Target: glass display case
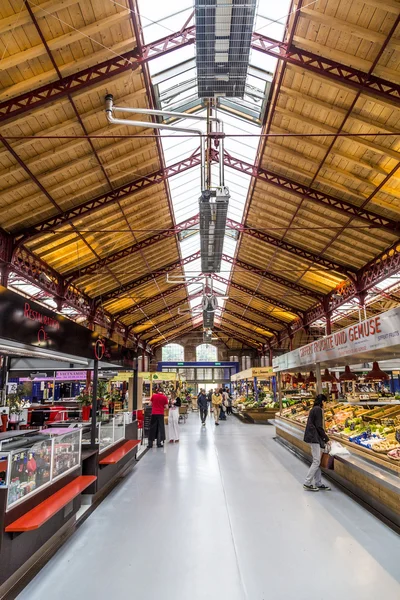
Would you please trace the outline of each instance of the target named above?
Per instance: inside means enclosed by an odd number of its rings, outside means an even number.
[[[4,485],[8,487],[7,502],[7,511],[27,498],[79,466],[81,461],[81,438],[82,434],[80,428],[60,433],[50,433],[36,432],[32,435],[23,436],[6,440],[2,443],[4,450],[0,450],[0,486]]]
[[[55,480],[80,465],[81,459],[81,429],[74,429],[62,434],[54,437],[54,447],[52,465],[52,479]]]
[[[125,425],[133,421],[131,413],[126,412],[122,412],[116,414],[107,421],[98,422],[96,426],[97,428],[96,441],[99,445],[99,451],[100,453],[111,446],[117,443],[125,438]],[[91,433],[89,429],[83,433],[83,444],[90,444]]]

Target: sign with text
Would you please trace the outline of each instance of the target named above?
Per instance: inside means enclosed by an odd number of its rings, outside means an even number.
[[[110,340],[74,322],[69,319],[50,310],[0,285],[0,337],[12,341],[42,349],[70,355],[92,359],[96,357],[104,361],[115,362],[129,364],[132,360],[132,351],[122,347]]]
[[[400,308],[396,308],[379,315],[375,316],[292,351],[272,360],[275,371],[287,370],[331,360],[337,360],[355,355],[369,352],[400,344]]]

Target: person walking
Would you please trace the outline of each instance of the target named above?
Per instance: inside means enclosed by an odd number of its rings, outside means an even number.
[[[157,439],[157,447],[162,447],[163,443],[165,440],[165,434],[164,411],[168,404],[168,399],[158,387],[149,400],[152,407],[152,412],[150,424],[150,428],[148,442],[148,448],[152,448],[155,439]]]
[[[181,405],[181,400],[178,393],[172,392],[171,397],[169,404],[168,424],[169,438],[169,443],[179,443],[179,408]]]
[[[323,426],[323,405],[327,398],[324,394],[318,394],[315,399],[313,407],[310,411],[305,430],[304,441],[310,445],[313,460],[304,483],[303,488],[308,491],[326,491],[332,489],[322,483],[320,466],[321,458],[321,449],[325,449],[325,444],[330,440],[326,433]]]
[[[230,392],[228,387],[226,388],[227,398],[227,403],[228,401],[227,408],[227,413],[228,415],[232,415],[232,395]]]
[[[205,426],[208,412],[208,399],[205,393],[205,389],[200,389],[200,392],[197,399],[197,403],[200,411],[200,416],[202,423],[203,426]]]
[[[212,396],[212,404],[213,408],[215,425],[219,427],[219,417],[223,399],[222,398],[221,390],[217,390]]]

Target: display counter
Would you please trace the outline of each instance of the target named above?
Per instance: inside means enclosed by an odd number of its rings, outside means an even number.
[[[27,569],[43,550],[53,537],[62,533],[68,522],[74,519],[81,505],[81,493],[94,479],[81,478],[81,443],[82,433],[80,429],[64,430],[58,431],[37,431],[17,432],[9,432],[2,434],[0,456],[0,565],[0,591],[7,580],[7,587]]]
[[[105,494],[108,490],[122,474],[127,469],[135,463],[137,451],[139,446],[137,421],[132,421],[130,413],[119,413],[107,421],[97,423],[97,433],[96,440],[98,444],[98,449],[90,448],[90,431],[84,432],[83,436],[82,465],[82,475],[96,476],[96,480],[86,491],[92,496],[89,502],[94,502],[101,496]]]
[[[329,403],[325,410],[325,427],[331,440],[339,441],[350,453],[333,459],[333,469],[325,472],[366,504],[396,527],[400,527],[400,444],[397,440],[400,435],[400,405],[384,405],[374,406],[361,404],[356,406],[345,403]],[[284,409],[281,415],[277,415],[275,421],[277,439],[311,462],[310,446],[303,441],[305,427],[310,407],[302,403]]]

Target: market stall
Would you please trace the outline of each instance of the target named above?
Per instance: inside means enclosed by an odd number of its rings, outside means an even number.
[[[235,384],[236,398],[233,403],[233,412],[244,421],[252,423],[257,422],[264,423],[274,418],[276,413],[279,408],[279,403],[276,402],[276,380],[274,371],[272,367],[257,367],[250,368],[232,375],[231,382]]]
[[[392,391],[388,375],[384,369],[385,361],[400,358],[400,309],[393,309],[274,359],[274,368],[280,380],[280,411],[275,420],[277,439],[305,458],[310,459],[310,447],[303,440],[305,425],[313,400],[300,392],[296,398],[291,398],[290,405],[283,407],[283,380],[286,375],[295,373],[298,381],[299,375],[315,387],[314,393],[325,393],[328,398],[324,411],[325,427],[330,439],[340,443],[345,450],[334,458],[328,474],[349,490],[369,507],[392,524],[400,527],[400,399]],[[356,375],[362,365],[364,373]]]

